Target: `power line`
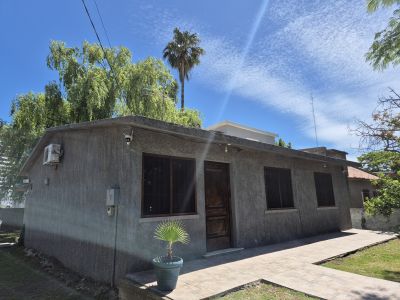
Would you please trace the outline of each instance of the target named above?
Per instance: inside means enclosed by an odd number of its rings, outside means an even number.
[[[108,34],[108,33],[104,24],[103,19],[101,15],[100,11],[98,7],[97,2],[96,0],[93,0],[94,3],[99,17],[102,25],[102,27],[106,36],[107,41],[110,48],[112,48],[111,45],[110,40]]]
[[[87,15],[89,19],[96,36],[102,51],[107,62],[114,76],[114,79],[120,90],[122,90],[119,84],[118,79],[115,72],[113,67],[109,60],[108,59],[105,50],[103,46],[100,38],[96,28],[92,19],[89,11],[86,5],[85,0],[81,0],[82,3],[85,9]]]

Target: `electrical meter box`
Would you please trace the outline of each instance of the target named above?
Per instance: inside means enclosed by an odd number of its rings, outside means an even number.
[[[107,189],[106,200],[106,206],[114,206],[118,205],[119,192],[119,188],[109,188],[111,189]]]

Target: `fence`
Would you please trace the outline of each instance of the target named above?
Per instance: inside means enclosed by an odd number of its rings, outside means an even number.
[[[0,211],[0,220],[1,226],[20,227],[22,227],[23,224],[24,208],[1,208]]]
[[[400,209],[396,209],[389,218],[381,215],[372,216],[366,215],[368,214],[363,213],[363,208],[350,208],[351,214],[352,224],[354,228],[384,231],[400,231]]]

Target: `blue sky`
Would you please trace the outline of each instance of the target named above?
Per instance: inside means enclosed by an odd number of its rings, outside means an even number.
[[[355,118],[368,119],[375,106],[378,97],[387,94],[387,86],[398,88],[396,70],[390,69],[384,72],[376,72],[365,62],[364,55],[373,39],[374,33],[384,28],[392,10],[381,10],[374,14],[367,14],[364,1],[289,0],[251,1],[214,0],[192,1],[175,1],[96,0],[108,32],[112,45],[125,45],[132,51],[134,62],[149,56],[161,57],[162,49],[170,39],[174,27],[195,31],[200,35],[206,53],[200,66],[195,69],[185,90],[187,106],[198,109],[202,112],[205,127],[226,119],[254,127],[278,133],[280,137],[293,143],[296,148],[315,146],[310,99],[310,94],[314,97],[319,144],[348,151],[352,159],[357,155],[358,137],[349,134],[348,128],[353,127]],[[30,91],[41,92],[46,83],[57,78],[57,74],[47,69],[45,61],[51,39],[64,41],[70,46],[78,46],[85,40],[96,42],[95,37],[80,0],[61,1],[49,0],[28,1],[16,0],[0,0],[1,67],[0,72],[0,118],[9,120],[9,104],[16,95]],[[105,45],[106,40],[92,0],[86,0]]]

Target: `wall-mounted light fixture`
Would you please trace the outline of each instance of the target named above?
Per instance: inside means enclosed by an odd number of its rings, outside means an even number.
[[[133,140],[133,128],[130,133],[131,134],[123,133],[123,134],[126,144],[129,146]]]

